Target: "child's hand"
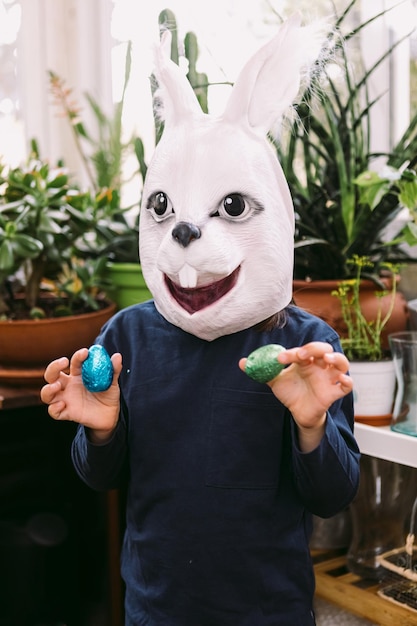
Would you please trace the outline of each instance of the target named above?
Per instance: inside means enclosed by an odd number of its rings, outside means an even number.
[[[48,412],[51,417],[56,420],[67,420],[80,423],[91,429],[90,436],[93,441],[98,442],[104,441],[110,437],[118,421],[120,393],[117,381],[122,368],[122,359],[120,354],[116,353],[111,357],[114,373],[112,384],[107,391],[96,393],[88,392],[82,381],[82,364],[88,355],[88,348],[83,348],[74,353],[69,364],[66,356],[51,362],[47,367],[44,376],[47,383],[41,390],[41,398],[43,402],[49,405]],[[65,373],[69,365],[69,374]]]
[[[347,359],[343,354],[334,352],[331,345],[323,342],[312,342],[303,346],[282,351],[277,357],[279,362],[288,366],[277,376],[267,383],[271,388],[274,394],[290,411],[299,429],[299,436],[301,449],[307,452],[317,446],[324,432],[326,416],[326,412],[332,403],[346,395],[353,389],[353,381],[347,374],[349,363]],[[244,370],[246,360],[241,358],[240,367]]]
[[[308,428],[316,425],[333,402],[350,392],[353,387],[353,381],[347,374],[349,363],[347,359],[343,354],[334,352],[331,345],[323,342],[312,342],[303,346],[286,350],[280,353],[278,357],[279,362],[290,366],[285,368],[280,375],[268,383],[274,393],[291,412],[298,425]]]

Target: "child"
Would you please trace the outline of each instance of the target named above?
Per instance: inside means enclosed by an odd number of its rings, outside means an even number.
[[[281,27],[278,35],[249,61],[235,85],[223,116],[215,119],[203,114],[183,73],[168,59],[169,36],[163,36],[156,69],[165,125],[146,178],[140,224],[141,264],[154,300],[122,310],[108,322],[97,340],[111,355],[115,375],[110,389],[96,394],[85,390],[80,371],[88,353],[85,347],[73,354],[68,375],[66,357],[49,364],[41,394],[52,418],[80,423],[72,450],[74,466],[83,480],[94,489],[105,490],[128,483],[127,524],[122,553],[122,573],[126,586],[126,626],[306,626],[313,624],[314,573],[309,552],[312,513],[326,518],[345,508],[357,492],[360,456],[353,435],[352,384],[337,334],[325,323],[292,305],[293,209],[286,181],[265,137],[275,115],[291,103],[297,92],[304,51],[313,48],[308,30],[291,19]],[[245,375],[245,358],[254,348],[273,343],[285,346],[277,359],[287,367],[265,386]]]

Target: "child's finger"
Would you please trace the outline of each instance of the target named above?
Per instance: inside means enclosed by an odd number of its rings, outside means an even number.
[[[57,380],[54,382],[46,385],[41,389],[40,394],[41,399],[44,403],[49,404],[53,401],[56,395],[62,390],[61,381]]]
[[[333,348],[330,344],[323,342],[311,342],[302,346],[288,349],[282,352],[278,356],[278,361],[285,364],[295,363],[302,364],[308,363],[315,359],[322,359],[324,355],[333,353]]]
[[[349,362],[345,355],[337,352],[334,352],[323,355],[325,362],[333,366],[340,371],[344,373],[348,372],[349,366]]]
[[[87,359],[88,355],[88,348],[81,348],[74,353],[71,359],[70,364],[70,375],[75,376],[80,376],[82,372],[82,366],[83,362]]]
[[[113,370],[114,372],[112,384],[116,384],[122,370],[122,357],[120,353],[114,353],[111,357],[111,361],[113,366]]]
[[[297,357],[301,360],[308,360],[312,358],[321,358],[327,353],[333,353],[333,347],[329,344],[325,342],[311,342],[299,348],[296,353]]]
[[[47,366],[44,374],[44,378],[47,383],[52,383],[56,381],[59,377],[60,373],[65,370],[68,366],[68,360],[65,356],[60,358],[53,361]]]
[[[349,393],[353,390],[353,380],[349,375],[343,374],[340,378],[340,386],[344,394],[346,395]]]
[[[48,413],[50,417],[56,420],[58,420],[62,419],[62,413],[65,408],[65,402],[61,401],[60,401],[52,403],[48,407]]]

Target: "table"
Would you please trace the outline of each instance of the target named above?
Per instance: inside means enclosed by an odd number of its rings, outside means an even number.
[[[411,467],[417,468],[417,437],[406,435],[392,431],[389,426],[371,426],[356,422],[355,425],[355,436],[362,453],[385,460],[394,462]]]
[[[42,404],[39,393],[39,387],[11,387],[0,385],[0,410],[20,408],[39,405]]]

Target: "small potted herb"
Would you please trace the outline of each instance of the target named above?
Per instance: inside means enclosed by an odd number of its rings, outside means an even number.
[[[345,333],[341,338],[341,345],[350,362],[350,372],[354,380],[355,420],[375,424],[390,424],[395,385],[395,374],[394,365],[384,337],[384,332],[394,310],[397,285],[398,267],[389,263],[383,265],[390,275],[386,281],[384,290],[375,286],[374,295],[380,303],[373,317],[365,316],[363,301],[361,297],[361,290],[366,272],[373,269],[373,264],[368,258],[355,255],[348,262],[353,268],[354,276],[339,283],[338,288],[331,293],[339,300]],[[383,311],[381,298],[388,298],[388,307]]]

